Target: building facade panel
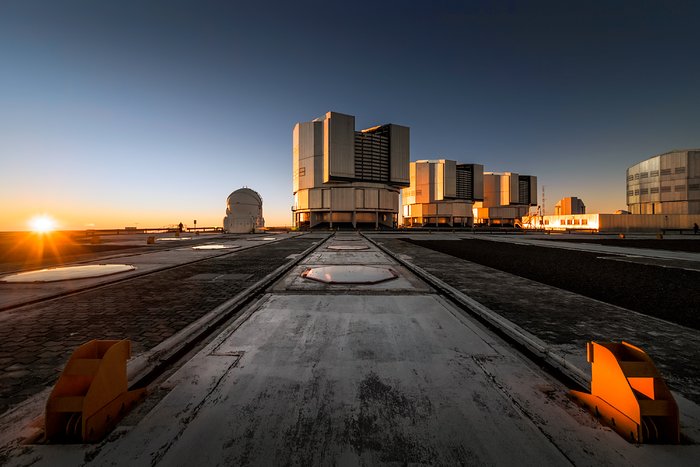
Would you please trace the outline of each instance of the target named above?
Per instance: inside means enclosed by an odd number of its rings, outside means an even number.
[[[700,198],[700,176],[696,175],[700,164],[700,150],[677,150],[655,156],[640,162],[628,168],[626,174],[626,194],[628,209],[632,214],[691,214],[700,213],[691,201]]]
[[[484,187],[483,189],[484,178],[483,165],[479,164],[456,164],[456,198],[477,201],[483,201],[484,197]]]
[[[379,190],[372,188],[368,188],[364,190],[365,195],[365,199],[364,204],[365,209],[379,209]]]
[[[410,129],[404,126],[392,124],[390,126],[390,176],[389,181],[401,185],[408,185],[410,182],[409,165],[410,157]]]
[[[483,178],[484,193],[483,206],[485,208],[496,206],[500,206],[502,198],[501,191],[501,178],[500,174],[497,174],[485,172]]]
[[[347,211],[352,212],[355,207],[355,203],[354,188],[331,188],[331,206],[333,211]]]
[[[322,194],[323,196],[322,190],[317,188],[307,190],[308,194],[308,207],[311,209],[321,209],[323,206]]]
[[[334,180],[342,180],[355,178],[355,152],[354,117],[333,112],[328,112],[323,120],[324,150],[323,154],[324,166],[324,184]]]

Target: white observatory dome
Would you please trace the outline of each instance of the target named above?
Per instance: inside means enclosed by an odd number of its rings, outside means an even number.
[[[224,231],[230,233],[249,233],[264,227],[264,220],[262,212],[262,198],[257,192],[251,189],[244,187],[235,191],[228,196],[226,204],[226,216],[223,222]]]

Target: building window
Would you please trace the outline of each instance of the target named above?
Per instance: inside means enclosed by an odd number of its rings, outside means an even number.
[[[627,181],[631,181],[634,180],[634,175],[628,175],[627,177]]]
[[[640,174],[638,173],[634,175],[634,179],[637,180],[639,180],[640,176]]]
[[[299,177],[305,176],[305,167],[300,167],[299,170]]]
[[[634,191],[634,195],[637,196],[639,195],[639,189],[635,189]]]
[[[686,172],[686,167],[676,167],[675,170],[675,174],[682,174]]]
[[[662,193],[666,193],[671,192],[671,187],[669,186],[662,186],[660,190]]]
[[[640,193],[641,195],[645,195],[649,194],[649,189],[647,188],[641,188]]]
[[[659,176],[659,170],[654,170],[650,172],[650,176],[652,177],[656,177]]]
[[[665,175],[671,175],[671,169],[669,168],[665,169],[661,169],[660,171],[660,175],[664,176]]]
[[[675,185],[674,191],[676,192],[680,192],[685,191],[686,187],[685,185]]]
[[[628,196],[632,196],[634,195],[634,191],[632,190],[628,190],[627,193]]]
[[[587,223],[588,223],[586,218],[582,219],[581,220],[581,225],[587,225]]]
[[[650,189],[650,193],[655,194],[655,193],[659,193],[659,187],[651,187]]]
[[[688,190],[691,191],[696,191],[700,190],[700,184],[689,184],[688,186]]]
[[[647,178],[649,177],[649,173],[647,172],[643,172],[640,174],[640,178]]]

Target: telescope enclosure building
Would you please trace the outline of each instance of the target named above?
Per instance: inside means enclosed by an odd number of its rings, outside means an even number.
[[[293,132],[293,184],[294,204],[292,208],[294,226],[298,228],[334,228],[338,227],[395,228],[398,224],[399,190],[409,184],[409,127],[392,124],[381,125],[355,132],[355,117],[334,112],[327,112],[324,116],[309,122],[296,123]]]

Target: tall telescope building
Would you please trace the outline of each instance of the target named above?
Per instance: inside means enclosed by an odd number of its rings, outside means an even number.
[[[398,222],[399,190],[410,185],[409,170],[409,127],[392,124],[386,124],[355,132],[355,117],[334,112],[329,112],[310,122],[301,122],[296,124],[293,131],[293,182],[294,204],[292,208],[294,225],[299,228],[334,227],[395,228]]]
[[[410,187],[402,190],[403,218],[403,226],[412,227],[433,225],[438,226],[473,226],[473,201],[483,201],[483,165],[458,163],[453,160],[439,159],[437,160],[419,160],[410,164]]]

